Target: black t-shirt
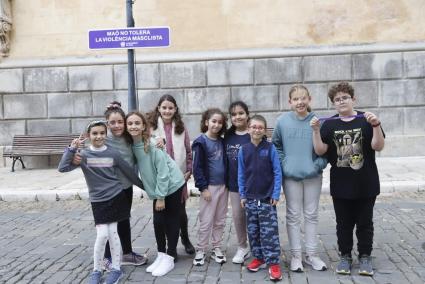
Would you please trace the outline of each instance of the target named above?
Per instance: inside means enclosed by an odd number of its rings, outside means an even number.
[[[375,159],[375,152],[371,147],[371,142],[373,134],[373,129],[363,116],[360,118],[356,118],[351,121],[343,121],[339,119],[325,121],[320,129],[322,141],[328,145],[327,157],[331,165],[330,176],[330,187],[331,195],[336,198],[347,199],[351,199],[368,198],[376,196],[380,193],[380,188],[379,177]],[[364,112],[357,111],[358,115]]]

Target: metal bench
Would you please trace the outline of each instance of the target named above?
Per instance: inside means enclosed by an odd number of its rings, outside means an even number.
[[[10,150],[3,153],[3,157],[8,157],[13,160],[12,165],[11,171],[14,172],[14,168],[16,161],[20,161],[23,169],[26,168],[21,157],[28,156],[36,156],[59,155],[63,154],[65,148],[69,146],[72,140],[79,137],[81,134],[65,134],[63,135],[15,135],[13,139],[12,146]]]
[[[268,141],[271,142],[272,138],[272,133],[273,135],[274,128],[266,128],[266,136]]]

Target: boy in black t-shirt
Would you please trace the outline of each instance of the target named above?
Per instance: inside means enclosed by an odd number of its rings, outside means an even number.
[[[350,274],[352,261],[351,252],[353,244],[353,230],[356,225],[356,234],[358,241],[359,263],[359,274],[373,276],[371,257],[373,238],[373,210],[376,198],[380,191],[379,177],[375,159],[375,151],[381,151],[385,143],[385,135],[381,127],[381,123],[377,116],[370,112],[362,112],[354,110],[354,104],[355,100],[353,87],[348,82],[340,82],[329,89],[328,95],[338,114],[325,120],[321,128],[319,118],[313,118],[310,123],[313,129],[313,143],[316,154],[321,155],[326,154],[331,165],[330,176],[330,189],[336,217],[338,245],[341,256],[341,260],[336,269],[338,274]]]

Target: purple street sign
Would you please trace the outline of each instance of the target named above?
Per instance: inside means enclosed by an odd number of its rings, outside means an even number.
[[[129,49],[138,48],[161,47],[166,47],[170,46],[170,31],[169,27],[137,27],[133,28],[128,28],[104,30],[89,30],[89,49]]]

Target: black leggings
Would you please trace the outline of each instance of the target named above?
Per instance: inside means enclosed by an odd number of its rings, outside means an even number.
[[[356,226],[356,233],[358,244],[358,249],[359,255],[371,255],[372,249],[374,232],[373,219],[373,210],[376,198],[375,196],[371,198],[357,199],[349,200],[351,199],[341,199],[333,198],[333,202],[336,218],[336,224],[339,251],[342,255],[347,254],[351,255],[353,244],[353,234],[354,226]]]
[[[117,225],[118,234],[120,238],[123,254],[128,254],[133,252],[132,247],[131,232],[130,219],[124,219],[126,220],[119,221]],[[132,186],[128,188],[123,190],[127,199],[129,203],[130,211],[131,209],[133,197],[133,188]],[[109,246],[109,242],[107,242],[106,245],[104,254],[105,258],[111,258],[110,248]]]
[[[161,211],[156,211],[155,208],[156,200],[154,200],[153,205],[153,220],[155,236],[157,244],[157,248],[158,252],[166,253],[171,256],[176,257],[177,255],[176,249],[179,236],[180,224],[180,213],[182,205],[181,201],[181,197],[183,186],[177,190],[177,191],[170,195],[165,197],[165,209]],[[167,246],[167,241],[168,243],[168,249]]]

